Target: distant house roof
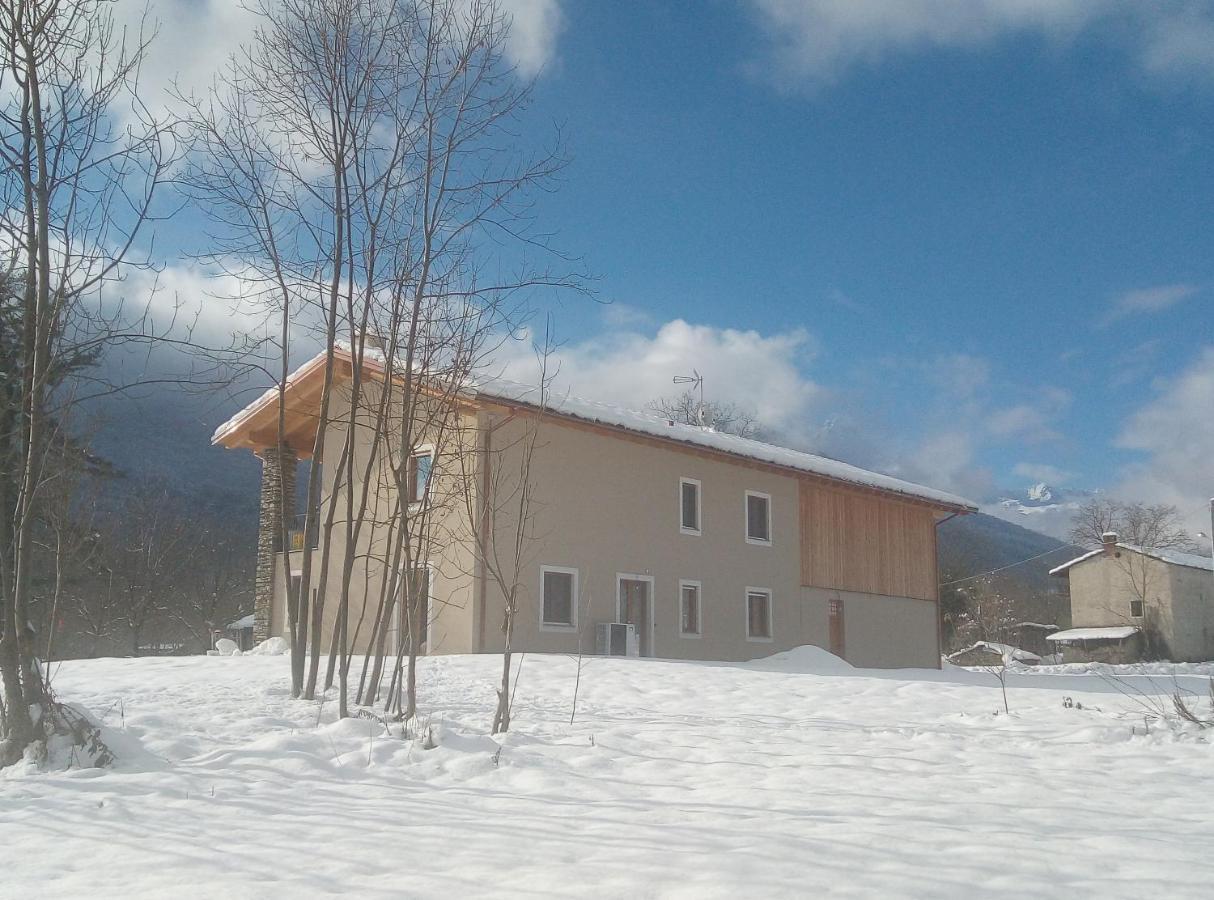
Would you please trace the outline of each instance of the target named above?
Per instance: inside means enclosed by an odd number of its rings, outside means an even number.
[[[952,660],[976,651],[982,651],[997,655],[1008,661],[1035,663],[1041,661],[1041,657],[1036,654],[1003,643],[984,641],[979,641],[950,655],[945,659]]]
[[[1141,631],[1137,626],[1112,626],[1110,627],[1097,627],[1075,628],[1054,633],[1046,636],[1046,640],[1062,643],[1068,643],[1082,641],[1123,640]]]
[[[974,512],[978,507],[960,496],[813,454],[678,422],[660,416],[607,403],[554,392],[543,398],[538,387],[498,378],[486,378],[472,383],[464,394],[470,398],[539,408],[543,404],[546,414],[605,426],[678,444],[688,445],[793,471],[816,475],[834,481],[904,496],[958,512]],[[271,388],[216,429],[211,442],[231,447],[251,445],[240,441],[240,433],[255,421],[265,430],[269,416],[277,404],[278,389]],[[298,368],[287,379],[288,390],[310,378],[314,380],[323,367],[325,356],[323,352]],[[367,351],[363,363],[383,371],[383,358]],[[348,348],[341,347],[337,353],[347,365],[352,360]]]
[[[1170,564],[1210,571],[1214,570],[1214,562],[1208,557],[1169,550],[1149,550],[1140,546],[1119,541],[1115,546],[1120,549],[1141,554]],[[1049,575],[1061,575],[1074,566],[1104,553],[1104,549],[1100,548],[1086,553],[1050,570]]]

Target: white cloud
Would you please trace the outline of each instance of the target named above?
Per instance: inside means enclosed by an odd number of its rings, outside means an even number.
[[[116,24],[127,28],[132,40],[144,22],[146,32],[157,31],[144,63],[141,81],[142,90],[155,90],[161,95],[151,102],[168,102],[170,86],[176,81],[184,92],[204,93],[212,84],[217,70],[243,43],[251,40],[259,18],[248,8],[250,4],[229,0],[119,0],[113,7]],[[506,47],[507,58],[525,78],[536,75],[555,58],[557,42],[564,27],[561,0],[503,0],[503,10],[513,20]]]
[[[1059,468],[1051,464],[1035,463],[1018,463],[1013,470],[1014,474],[1032,481],[1045,483],[1054,487],[1062,486],[1074,479],[1074,473]]]
[[[1207,500],[1214,495],[1214,348],[1210,345],[1179,376],[1162,384],[1156,397],[1136,411],[1126,422],[1118,438],[1118,446],[1143,453],[1145,459],[1127,468],[1121,483],[1113,493],[1132,499],[1174,504],[1195,528],[1208,526]]]
[[[773,58],[768,74],[785,85],[830,83],[854,65],[876,65],[887,58],[939,48],[969,50],[1015,35],[1036,35],[1054,41],[1066,41],[1085,29],[1102,28],[1125,42],[1143,70],[1161,75],[1214,73],[1214,25],[1208,0],[1159,0],[1149,3],[1126,3],[1116,0],[849,0],[749,0],[770,42]]]
[[[635,329],[655,325],[655,319],[648,311],[639,307],[617,302],[603,305],[601,312],[601,319],[606,326],[613,329]]]
[[[1115,298],[1109,311],[1100,324],[1106,326],[1128,316],[1158,313],[1173,307],[1197,293],[1199,288],[1190,284],[1172,284],[1129,291]]]
[[[826,391],[802,373],[800,366],[812,356],[810,335],[801,330],[764,336],[758,332],[692,324],[677,318],[660,326],[655,332],[611,330],[594,338],[560,347],[554,355],[558,371],[553,390],[641,409],[650,401],[681,392],[685,387],[673,384],[672,378],[697,370],[704,376],[705,399],[736,403],[756,415],[759,422],[794,443],[809,441],[815,432]],[[535,362],[529,348],[516,346],[502,360],[504,376],[525,382],[536,381]]]
[[[565,26],[565,21],[560,0],[505,0],[503,5],[512,22],[507,48],[507,52],[521,74],[526,77],[536,76],[554,60],[559,37]]]
[[[1070,406],[1072,398],[1068,391],[1055,387],[1046,387],[1041,389],[1032,403],[1022,403],[993,410],[986,419],[986,428],[994,436],[1003,439],[1014,439],[1033,444],[1057,440],[1062,436],[1050,425]]]

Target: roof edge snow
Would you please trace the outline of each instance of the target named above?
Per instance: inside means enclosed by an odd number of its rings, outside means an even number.
[[[488,378],[469,384],[467,392],[471,397],[485,401],[544,409],[547,414],[640,435],[678,446],[686,446],[791,472],[816,476],[845,485],[896,495],[959,513],[976,512],[976,505],[957,495],[806,452],[677,422],[670,419],[612,404],[566,395],[552,395],[542,399],[539,387],[497,378]],[[277,401],[278,388],[272,387],[215,429],[212,444],[224,443],[258,412]],[[287,379],[287,390],[325,363],[324,351],[295,369]],[[383,356],[368,351],[363,360],[380,370],[383,365]],[[336,353],[349,362],[352,355],[348,347],[341,346]]]

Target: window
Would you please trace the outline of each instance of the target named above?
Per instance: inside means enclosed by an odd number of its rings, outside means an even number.
[[[410,503],[422,502],[425,498],[433,462],[433,453],[430,449],[412,454],[407,463],[407,489]]]
[[[680,581],[680,636],[697,638],[701,636],[701,583],[693,581]]]
[[[1134,618],[1142,618],[1144,614],[1144,605],[1142,600],[1136,599],[1130,601],[1130,615]]]
[[[765,589],[753,588],[747,588],[746,598],[747,624],[747,639],[753,641],[772,641],[771,591]]]
[[[771,545],[771,522],[770,495],[751,491],[747,491],[745,508],[746,516],[746,539],[748,543],[764,545]]]
[[[698,480],[687,478],[680,478],[680,531],[685,534],[697,535],[701,534],[701,521],[700,498],[701,484]]]
[[[576,606],[578,574],[577,569],[545,566],[541,568],[541,629],[552,630],[570,630],[576,628]]]

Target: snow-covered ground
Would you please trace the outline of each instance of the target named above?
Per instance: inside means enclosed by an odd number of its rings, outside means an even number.
[[[515,730],[498,745],[486,733],[499,657],[443,657],[423,661],[420,694],[439,745],[429,751],[369,720],[334,721],[334,705],[290,700],[284,657],[101,660],[64,664],[55,677],[59,694],[101,719],[120,762],[115,769],[0,773],[0,897],[280,897],[351,893],[361,896],[844,897],[1210,897],[1214,874],[1208,838],[1214,828],[1214,748],[1197,729],[1144,728],[1142,709],[1120,686],[1087,671],[1020,673],[1008,679],[1012,715],[1004,715],[996,679],[966,670],[881,672],[850,669],[820,651],[807,650],[748,665],[593,659],[584,666],[576,723],[568,724],[576,663],[567,657],[525,657],[516,697]],[[1168,692],[1176,685],[1163,669],[1152,676],[1121,675],[1135,690]],[[1183,672],[1176,683],[1203,696],[1209,688],[1204,673]]]

